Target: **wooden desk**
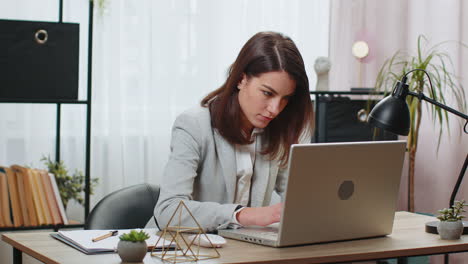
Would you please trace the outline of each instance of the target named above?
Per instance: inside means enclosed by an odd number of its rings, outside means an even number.
[[[232,240],[228,240],[228,244],[220,250],[221,258],[201,261],[201,263],[253,263],[257,262],[266,263],[293,263],[297,264],[308,263],[332,263],[382,259],[409,256],[428,255],[468,251],[468,236],[462,236],[461,240],[451,241],[440,240],[438,235],[431,234],[424,232],[425,222],[434,221],[434,217],[420,215],[404,212],[397,212],[393,232],[390,236],[341,242],[282,248],[279,249]],[[23,252],[45,263],[76,263],[83,264],[120,263],[120,259],[117,254],[91,255],[86,255],[50,237],[48,233],[39,233],[7,233],[2,236],[3,240],[13,246],[18,253]],[[159,259],[148,254],[143,263],[162,263]]]

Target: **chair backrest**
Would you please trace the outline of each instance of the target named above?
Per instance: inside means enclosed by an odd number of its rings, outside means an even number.
[[[151,217],[153,217],[153,211],[159,197],[159,186],[147,184],[140,184],[128,187],[116,191],[107,195],[93,208],[88,217],[85,224],[85,229],[124,229],[143,228]]]

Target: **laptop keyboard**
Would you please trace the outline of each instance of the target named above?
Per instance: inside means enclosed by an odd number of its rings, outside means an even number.
[[[272,232],[259,232],[258,236],[263,238],[273,240],[277,240],[278,238],[278,233],[276,232],[270,231]]]
[[[258,229],[248,228],[244,228],[240,229],[235,230],[240,234],[244,234],[244,235],[257,237],[265,239],[273,240],[277,240],[278,238],[278,234],[277,230],[267,230],[261,229],[263,230]]]

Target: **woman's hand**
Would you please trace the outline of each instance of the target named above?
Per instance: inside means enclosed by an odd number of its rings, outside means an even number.
[[[250,226],[254,225],[259,226],[266,226],[280,221],[282,211],[283,203],[278,203],[273,205],[265,207],[247,207],[241,210],[237,215],[237,220],[241,225],[246,226]]]

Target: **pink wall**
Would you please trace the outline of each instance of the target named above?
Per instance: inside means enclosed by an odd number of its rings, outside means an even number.
[[[330,58],[332,65],[330,73],[330,90],[348,90],[359,85],[359,64],[351,53],[351,47],[353,42],[363,35],[370,43],[370,48],[372,57],[361,66],[363,87],[373,87],[378,72],[384,60],[390,57],[398,50],[406,50],[412,53],[416,48],[417,35],[424,34],[430,41],[430,46],[446,40],[457,40],[468,44],[468,3],[461,0],[403,0],[383,1],[361,0],[333,0],[331,4],[330,27]],[[415,177],[415,211],[435,214],[437,210],[448,206],[450,196],[463,162],[468,152],[468,135],[463,133],[460,124],[461,119],[450,114],[450,137],[445,129],[440,148],[437,152],[438,126],[433,124],[430,113],[423,104],[424,116],[422,121],[417,154]],[[468,48],[461,48],[450,44],[445,46],[454,63],[455,73],[460,76],[467,95],[464,99],[468,101]],[[399,209],[406,210],[406,169],[404,169],[400,194]],[[468,199],[468,179],[464,179],[457,199]],[[451,263],[465,263],[468,258],[468,254],[452,254]],[[452,99],[446,102],[452,107],[457,108]],[[442,263],[440,257],[436,257],[432,263]]]

